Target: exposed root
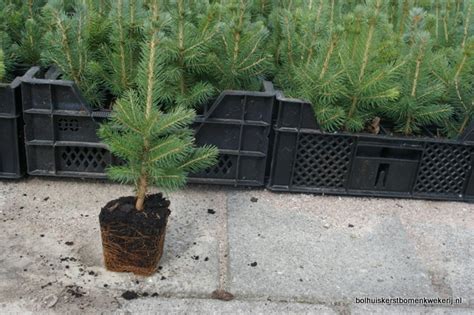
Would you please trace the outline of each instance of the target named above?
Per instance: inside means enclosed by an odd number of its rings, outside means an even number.
[[[149,276],[153,274],[156,270],[163,251],[165,237],[166,223],[160,230],[158,234],[150,235],[145,235],[131,226],[118,222],[113,222],[101,226],[101,232],[103,249],[103,253],[105,265],[108,270],[118,272],[131,272],[137,275]]]

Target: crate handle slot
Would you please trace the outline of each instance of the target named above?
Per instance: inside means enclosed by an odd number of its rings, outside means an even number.
[[[365,157],[378,158],[411,160],[416,161],[420,160],[422,151],[421,149],[417,149],[402,147],[381,146],[363,145],[358,145],[356,155],[358,157]]]
[[[377,172],[377,174],[374,187],[381,188],[385,187],[387,178],[388,171],[389,173],[390,164],[386,163],[380,163]]]

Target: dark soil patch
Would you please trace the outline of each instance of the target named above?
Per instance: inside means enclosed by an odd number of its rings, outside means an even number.
[[[138,228],[144,233],[149,234],[154,232],[164,226],[165,222],[165,218],[170,214],[169,208],[170,202],[164,198],[162,198],[162,194],[155,194],[147,197],[145,204],[145,208],[142,212],[135,209],[135,197],[123,197],[109,202],[100,212],[99,219],[101,224],[116,223],[118,222],[125,223],[131,227]]]
[[[259,199],[255,197],[251,197],[250,201],[253,202],[257,202],[258,200]]]
[[[52,282],[48,282],[47,284],[41,286],[41,289],[45,289],[44,288],[52,285]]]
[[[70,285],[66,286],[67,290],[65,291],[68,293],[72,296],[76,298],[79,298],[85,295],[85,292],[84,292],[82,287],[75,285]]]
[[[256,267],[257,266],[257,262],[254,262],[249,265],[252,267]]]
[[[74,245],[74,242],[70,241],[66,241],[65,244],[65,245],[70,246]]]
[[[126,291],[120,296],[126,300],[131,300],[136,299],[138,298],[138,294],[136,292],[132,291]]]
[[[215,210],[211,209],[207,209],[207,213],[210,214],[214,214],[217,212]]]

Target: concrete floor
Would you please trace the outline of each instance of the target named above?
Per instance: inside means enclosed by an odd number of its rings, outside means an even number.
[[[119,314],[166,313],[245,314],[249,313],[396,314],[474,314],[474,204],[394,199],[361,198],[272,193],[262,189],[252,190],[192,185],[181,191],[170,194],[172,214],[169,221],[164,253],[158,274],[148,278],[109,272],[103,268],[98,218],[99,208],[111,199],[132,194],[132,188],[99,181],[33,179],[0,182],[0,313],[55,313],[115,313]],[[355,299],[368,298],[462,298],[462,303],[434,305],[361,304]],[[217,289],[224,289],[236,296],[233,301],[227,302],[211,299],[211,293]],[[137,293],[138,299],[126,300],[121,295],[128,290]]]

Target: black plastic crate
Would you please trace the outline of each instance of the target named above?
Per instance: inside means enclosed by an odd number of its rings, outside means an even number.
[[[103,111],[94,112],[90,110],[73,81],[57,80],[59,73],[52,68],[43,74],[36,66],[30,70],[28,76],[23,79],[22,86],[28,167],[28,174],[35,175],[105,178],[105,167],[111,163],[120,163],[117,159],[111,156],[96,134],[100,123],[109,117],[109,112]],[[190,176],[189,182],[242,185],[249,186],[263,186],[267,159],[275,93],[270,82],[264,82],[264,92],[234,91],[223,91],[209,108],[205,109],[203,114],[197,116],[194,126],[197,145],[212,144],[217,146],[220,152],[219,161],[214,167]]]
[[[18,77],[9,84],[0,84],[0,178],[20,178],[24,175],[25,165],[23,131],[23,125],[21,111],[21,103],[20,78]]]
[[[278,114],[274,128],[275,136],[268,189],[276,191],[284,191],[372,196],[474,201],[474,142],[469,141],[472,133],[468,130],[459,140],[448,140],[431,138],[401,137],[382,135],[335,133],[327,133],[320,131],[313,114],[311,104],[300,100],[286,98],[277,92]]]
[[[210,108],[204,110],[202,115],[197,116],[194,127],[197,146],[208,144],[215,145],[219,150],[219,157],[216,165],[199,173],[190,175],[189,182],[202,183],[239,185],[246,186],[263,186],[265,182],[265,175],[267,164],[271,129],[273,117],[275,92],[270,82],[263,82],[264,92],[236,91],[223,91]]]
[[[106,178],[105,168],[112,163],[116,163],[116,159],[112,157],[106,146],[102,143],[97,135],[97,130],[100,124],[109,117],[110,111],[91,111],[74,82],[57,79],[59,74],[54,68],[50,68],[46,73],[42,73],[38,67],[33,67],[23,78],[21,83],[23,111],[25,126],[25,137],[27,164],[27,172],[31,175],[63,176],[70,177],[95,178]]]

